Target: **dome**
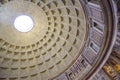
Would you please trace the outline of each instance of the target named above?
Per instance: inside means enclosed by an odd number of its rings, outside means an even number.
[[[103,66],[109,57],[111,53],[110,52],[114,45],[117,27],[116,18],[116,14],[111,14],[113,13],[109,11],[116,11],[108,8],[113,4],[111,4],[104,6],[109,2],[105,2],[106,4],[101,4],[102,2],[95,1],[69,0],[1,0],[0,3],[0,80],[77,80],[81,79],[85,80],[90,77],[95,75]],[[111,17],[108,17],[108,10]],[[110,23],[113,22],[113,24]]]

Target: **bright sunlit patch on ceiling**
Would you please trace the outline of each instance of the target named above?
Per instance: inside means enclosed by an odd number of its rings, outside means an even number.
[[[34,24],[32,19],[28,16],[24,15],[20,15],[22,16],[18,16],[15,20],[14,22],[14,26],[18,31],[22,32],[26,32],[30,31],[33,27],[33,23]]]

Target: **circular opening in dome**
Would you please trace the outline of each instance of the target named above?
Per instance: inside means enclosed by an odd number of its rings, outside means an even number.
[[[30,31],[33,27],[33,21],[30,17],[25,15],[20,15],[22,16],[18,16],[15,20],[14,22],[14,26],[18,31],[22,32],[26,32]]]

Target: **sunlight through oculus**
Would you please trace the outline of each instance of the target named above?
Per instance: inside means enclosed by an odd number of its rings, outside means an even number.
[[[24,15],[20,15],[22,16],[19,16],[15,19],[14,24],[15,28],[19,31],[22,32],[26,32],[30,31],[33,27],[33,23],[34,24],[32,19],[28,16]]]

